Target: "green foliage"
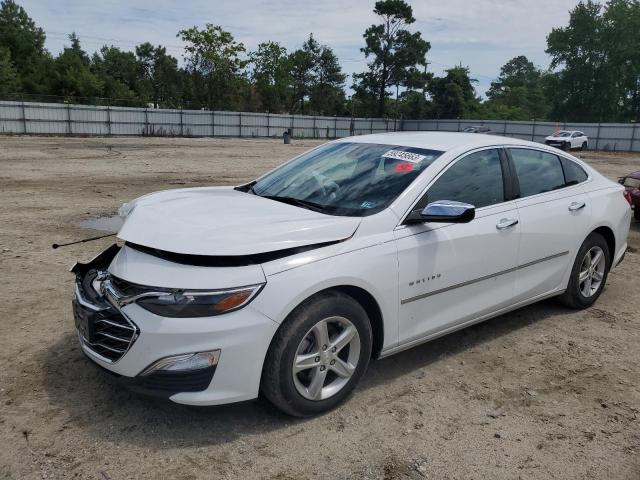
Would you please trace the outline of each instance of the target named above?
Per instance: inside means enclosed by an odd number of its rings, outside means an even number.
[[[547,38],[547,52],[552,58],[551,68],[559,68],[555,84],[558,91],[557,100],[554,104],[552,116],[562,120],[593,121],[640,120],[640,38],[638,34],[640,27],[640,3],[635,0],[611,0],[604,6],[590,0],[580,3],[570,12],[569,26],[553,29]]]
[[[473,84],[478,81],[469,77],[469,69],[465,67],[459,66],[446,70],[444,77],[436,77],[429,83],[428,88],[432,98],[434,115],[438,118],[469,118],[477,115],[480,107],[479,99],[476,96]]]
[[[258,50],[249,54],[250,61],[253,68],[251,75],[252,82],[258,96],[258,101],[262,108],[268,112],[281,113],[287,111],[292,93],[291,62],[286,49],[276,42],[270,41],[258,44]]]
[[[488,100],[483,106],[486,118],[493,119],[526,120],[545,118],[549,109],[543,88],[543,72],[524,56],[518,56],[508,61],[501,69],[499,77],[493,82],[487,94]]]
[[[66,101],[142,106],[147,105],[164,108],[221,109],[330,115],[389,116],[404,118],[478,118],[514,120],[593,121],[640,121],[640,0],[610,0],[603,4],[590,0],[581,1],[571,12],[568,25],[552,29],[547,38],[547,52],[552,59],[549,71],[540,69],[524,56],[517,56],[506,63],[486,93],[487,99],[483,102],[477,97],[469,70],[461,66],[448,69],[440,77],[427,72],[426,56],[431,47],[418,31],[408,29],[415,21],[412,8],[405,0],[380,0],[375,2],[373,11],[378,20],[363,33],[364,45],[361,50],[368,62],[366,71],[353,75],[353,97],[345,98],[345,75],[333,50],[310,35],[298,49],[290,52],[274,41],[261,42],[256,50],[247,54],[244,45],[221,27],[211,24],[182,30],[177,34],[185,43],[184,67],[160,45],[141,43],[133,52],[106,45],[91,55],[84,51],[77,36],[71,33],[68,45],[54,58],[45,48],[45,33],[14,0],[0,0],[0,97],[8,98],[17,93],[37,100],[51,96],[64,96]]]
[[[20,92],[21,87],[19,75],[17,70],[11,61],[10,53],[8,49],[4,48],[0,48],[0,95],[4,95],[7,96],[15,93]]]
[[[405,27],[415,22],[411,6],[402,0],[382,0],[375,3],[374,13],[378,16],[380,23],[369,27],[364,33],[365,47],[361,49],[366,58],[371,58],[367,71],[354,75],[354,87],[356,99],[361,102],[369,114],[374,114],[381,117],[385,114],[386,100],[390,95],[389,88],[396,85],[396,90],[400,85],[416,87],[419,80],[417,65],[426,66],[426,53],[430,48],[430,44],[422,38],[420,32],[410,33]]]
[[[181,106],[180,93],[183,89],[184,78],[178,68],[178,60],[167,54],[165,47],[159,46],[155,47],[146,42],[136,47],[137,91],[145,103],[152,103],[155,108],[161,107],[174,108]]]
[[[235,41],[232,34],[215,25],[208,23],[202,30],[197,27],[179,31],[178,35],[186,44],[185,48],[187,67],[192,74],[192,80],[201,104],[212,110],[217,109],[233,109],[238,102],[238,97],[244,84],[241,72],[248,62],[240,57],[245,51],[244,45]]]

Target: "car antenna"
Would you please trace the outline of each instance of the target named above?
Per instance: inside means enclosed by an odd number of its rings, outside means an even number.
[[[72,245],[80,243],[83,243],[108,237],[116,235],[116,233],[112,233],[110,234],[109,234],[93,237],[67,243],[64,243],[60,244],[56,243],[52,244],[52,249],[57,249],[60,247]]]

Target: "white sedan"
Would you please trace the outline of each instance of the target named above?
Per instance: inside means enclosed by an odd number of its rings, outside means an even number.
[[[124,243],[110,247],[90,262],[75,264],[76,284],[74,302],[75,322],[82,350],[91,361],[116,375],[129,389],[192,405],[213,405],[256,398],[260,392],[284,412],[297,416],[317,415],[342,403],[362,378],[371,359],[385,357],[459,329],[552,296],[573,308],[588,308],[602,293],[610,269],[621,261],[626,250],[631,211],[622,186],[607,179],[576,158],[552,148],[525,141],[478,134],[425,132],[370,135],[337,140],[308,151],[252,182],[236,187],[187,188],[149,194],[122,206],[124,222],[118,236]]]
[[[588,148],[588,138],[582,131],[559,131],[545,138],[545,144],[551,146],[566,150],[576,149],[585,150]]]

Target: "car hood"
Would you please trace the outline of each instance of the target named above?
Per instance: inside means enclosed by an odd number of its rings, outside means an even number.
[[[361,220],[359,217],[344,217],[327,215],[247,193],[237,191],[230,187],[206,187],[171,190],[146,195],[124,205],[120,213],[127,216],[117,236],[122,240],[144,246],[165,251],[184,254],[214,256],[235,256],[262,253],[346,239],[353,235]]]
[[[559,140],[563,141],[566,140],[570,140],[570,137],[563,137],[555,136],[551,135],[546,137],[546,140]]]

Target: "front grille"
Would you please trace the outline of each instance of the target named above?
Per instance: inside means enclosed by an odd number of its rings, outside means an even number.
[[[91,285],[98,274],[97,270],[91,270],[82,275],[78,274],[76,296],[80,297],[74,301],[74,313],[81,340],[85,347],[110,362],[116,362],[128,351],[138,337],[139,331],[136,325],[131,321],[118,309],[109,303],[105,302],[103,298],[95,299],[95,291]]]

